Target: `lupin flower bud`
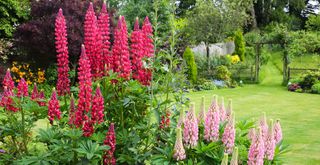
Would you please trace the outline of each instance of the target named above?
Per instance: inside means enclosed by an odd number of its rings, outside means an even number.
[[[7,87],[8,86],[4,86],[4,91],[2,97],[0,101],[0,106],[5,108],[5,109],[10,111],[17,112],[19,109],[18,108],[14,106],[14,102],[12,98],[14,95],[11,89],[10,91]]]
[[[41,106],[46,106],[46,101],[43,99],[45,99],[45,95],[43,90],[41,90],[39,94],[39,101],[37,101],[38,105]]]
[[[198,122],[199,124],[202,123],[204,124],[206,116],[205,111],[205,98],[206,97],[202,96],[200,110],[198,117]]]
[[[128,39],[126,22],[124,17],[120,16],[118,21],[118,25],[114,33],[114,44],[112,49],[113,65],[113,71],[119,73],[120,77],[128,80],[130,77],[131,69],[130,56],[128,44]]]
[[[204,128],[204,139],[209,142],[214,142],[218,140],[219,138],[219,111],[217,103],[217,96],[214,96],[214,98],[210,107],[206,115],[205,123]]]
[[[228,119],[228,122],[225,128],[224,132],[222,136],[222,141],[225,147],[225,152],[229,154],[231,154],[233,150],[235,139],[235,120],[234,113],[232,114],[230,119]]]
[[[266,141],[265,145],[266,143],[265,150],[266,148],[265,157],[269,160],[273,160],[274,156],[275,148],[276,144],[274,136],[274,129],[273,120],[271,120],[270,123],[270,125]]]
[[[59,102],[57,98],[57,94],[55,89],[53,89],[51,97],[48,103],[48,115],[51,126],[52,125],[55,118],[59,120],[60,120],[61,116],[60,107]]]
[[[34,100],[38,99],[39,98],[39,94],[38,90],[37,85],[35,82],[34,85],[31,95],[31,99]]]
[[[232,103],[232,99],[229,99],[228,101],[228,105],[226,111],[225,119],[228,120],[226,119],[230,118],[231,114],[233,110]]]
[[[99,71],[99,64],[101,61],[101,54],[97,53],[97,39],[101,39],[102,38],[97,38],[98,29],[97,26],[97,20],[93,6],[92,2],[91,1],[88,9],[87,9],[85,17],[84,28],[84,38],[85,52],[89,60],[90,67],[92,72],[94,76],[96,76],[98,71]]]
[[[104,141],[104,145],[106,145],[110,146],[110,149],[106,151],[103,157],[103,164],[106,165],[114,165],[116,164],[116,160],[114,156],[114,154],[116,147],[116,140],[114,128],[114,124],[112,122],[107,133]]]
[[[238,165],[238,147],[235,147],[233,151],[231,160],[230,165]]]
[[[98,83],[98,86],[96,90],[96,92],[93,98],[92,104],[91,117],[93,123],[102,123],[103,121],[104,115],[103,110],[104,112],[104,99],[101,92],[100,86]]]
[[[174,152],[173,158],[176,160],[179,161],[186,159],[186,155],[184,147],[182,141],[181,128],[177,128],[176,143],[175,141]]]
[[[22,79],[21,77],[21,79],[18,84],[17,89],[18,87],[17,96],[20,97],[25,97],[29,95],[28,90],[28,85],[23,77]]]
[[[226,153],[224,153],[224,156],[222,160],[221,165],[228,165],[228,154]]]
[[[261,129],[260,127],[258,132],[252,141],[250,147],[248,155],[248,165],[263,165],[263,161],[265,150],[264,144],[261,131]]]
[[[8,90],[12,90],[15,86],[14,85],[14,81],[13,81],[11,76],[10,69],[7,69],[5,76],[2,83],[3,87],[7,87]]]
[[[276,120],[276,122],[274,126],[274,131],[275,141],[277,145],[282,139],[282,130],[280,122],[280,120]]]
[[[188,112],[184,122],[184,129],[183,136],[185,145],[190,148],[191,146],[191,148],[196,146],[198,141],[198,124],[197,119],[195,115],[195,105],[193,102],[190,107],[190,108],[189,112]]]
[[[98,26],[99,32],[101,36],[102,42],[102,55],[103,61],[102,66],[100,66],[102,70],[109,71],[110,67],[112,61],[109,49],[110,49],[110,32],[109,15],[107,9],[106,2],[103,2],[102,8],[100,14],[98,18]]]
[[[62,9],[59,9],[58,15],[57,15],[55,23],[55,43],[56,47],[57,57],[58,74],[57,87],[58,95],[60,96],[68,94],[70,91],[70,84],[69,75],[68,73],[70,69],[69,68],[69,60],[68,49],[67,32],[67,28],[65,18]]]
[[[89,119],[85,121],[82,129],[83,131],[83,136],[85,137],[89,137],[94,133],[94,129],[93,122]]]
[[[180,114],[177,125],[177,128],[182,128],[185,118],[185,110],[183,107],[180,111]]]
[[[221,103],[219,107],[220,121],[220,122],[224,122],[226,119],[226,114],[224,102],[224,98],[222,96],[221,99]]]

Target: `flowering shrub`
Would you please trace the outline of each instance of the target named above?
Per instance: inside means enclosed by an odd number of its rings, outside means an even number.
[[[296,83],[295,83],[288,85],[288,90],[294,92],[299,89],[301,89],[300,85]]]
[[[191,107],[187,114],[182,110],[180,117],[177,121],[184,120],[184,124],[171,127],[174,131],[176,127],[176,133],[173,131],[168,132],[168,139],[161,139],[160,149],[157,149],[156,154],[152,157],[152,161],[159,164],[168,163],[185,163],[189,162],[207,164],[228,164],[228,156],[232,157],[231,160],[231,164],[250,164],[254,165],[267,163],[268,164],[276,164],[281,162],[280,158],[286,149],[282,144],[282,135],[281,126],[278,119],[274,124],[272,120],[267,123],[265,115],[256,123],[253,121],[246,121],[236,122],[234,113],[232,111],[231,101],[226,109],[223,108],[223,103],[219,105],[215,96],[209,109],[204,116],[205,120],[204,122],[197,122],[194,118],[194,104],[191,104]],[[202,110],[200,110],[199,116],[203,116],[201,114]],[[222,114],[227,114],[225,119]],[[183,136],[181,138],[181,132],[183,132]]]
[[[18,83],[22,77],[23,78],[26,80],[26,81],[28,85],[35,83],[41,84],[45,82],[45,71],[40,68],[37,69],[37,71],[33,71],[30,67],[30,64],[23,63],[21,64],[17,62],[13,62],[12,65],[12,67],[10,68],[12,75],[13,73],[12,79],[13,77],[14,82]]]

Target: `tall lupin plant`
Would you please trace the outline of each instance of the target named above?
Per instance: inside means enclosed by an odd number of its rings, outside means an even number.
[[[109,40],[110,40],[110,30],[109,15],[107,9],[106,3],[104,1],[101,9],[100,14],[98,18],[98,23],[99,35],[101,35],[101,40],[102,44],[101,51],[102,61],[103,61],[101,66],[100,64],[100,69],[101,71],[105,71],[110,69],[112,60],[111,57],[110,46],[111,44]]]
[[[134,26],[134,30],[131,35],[131,52],[132,66],[131,64],[132,70],[132,78],[138,80],[141,84],[143,80],[144,73],[142,69],[143,65],[142,61],[143,55],[143,50],[144,50],[143,46],[143,42],[142,33],[140,29],[139,20],[137,17]]]
[[[69,73],[68,75],[69,69],[69,58],[68,51],[67,32],[67,28],[65,18],[62,9],[59,9],[59,11],[56,18],[55,25],[55,41],[57,56],[58,75],[57,86],[57,91],[60,96],[68,94],[70,91],[70,86]]]
[[[85,16],[84,29],[84,44],[86,47],[86,52],[85,52],[90,62],[90,67],[93,74],[93,76],[98,77],[99,73],[99,63],[101,62],[102,58],[101,59],[101,54],[99,53],[101,44],[101,39],[98,34],[97,20],[93,6],[93,5],[91,2]]]
[[[86,116],[86,113],[89,112],[91,106],[92,90],[92,77],[91,73],[90,62],[86,54],[85,48],[82,44],[81,51],[81,56],[80,56],[78,72],[79,78],[78,76],[79,82],[79,98],[77,110],[75,114],[75,119],[74,123],[76,127],[81,127],[83,124],[84,120],[88,120],[88,116]]]
[[[115,29],[114,36],[114,44],[112,50],[113,66],[112,64],[113,71],[118,73],[120,77],[126,79],[130,79],[131,69],[130,57],[128,44],[127,27],[124,16],[120,16],[118,22],[117,28]]]

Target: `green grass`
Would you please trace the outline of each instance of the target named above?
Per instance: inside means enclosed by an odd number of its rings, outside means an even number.
[[[268,118],[276,119],[280,118],[283,127],[284,143],[290,145],[290,152],[285,155],[285,164],[295,165],[296,164],[320,164],[320,128],[319,130],[320,122],[319,118],[320,114],[320,95],[307,94],[288,92],[285,87],[281,86],[282,77],[280,71],[274,64],[281,62],[279,58],[274,60],[262,68],[262,73],[265,77],[259,85],[246,85],[245,87],[233,89],[224,89],[212,91],[205,91],[192,93],[188,94],[191,100],[199,106],[202,96],[206,96],[206,106],[209,106],[212,95],[216,94],[222,96],[226,99],[233,98],[233,105],[237,120],[252,118],[259,118],[263,111],[267,113]]]

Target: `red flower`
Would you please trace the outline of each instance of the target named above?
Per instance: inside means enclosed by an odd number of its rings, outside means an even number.
[[[45,97],[44,91],[42,89],[39,94],[39,100],[37,102],[39,106],[46,106]]]
[[[165,115],[161,116],[160,127],[159,125],[160,129],[162,129],[169,128],[170,126],[170,113],[168,110]]]
[[[142,29],[144,40],[144,52],[145,50],[144,55],[147,57],[152,57],[154,52],[153,40],[152,39],[153,33],[152,24],[150,22],[148,17],[146,17],[143,24]]]
[[[10,73],[10,69],[7,69],[6,74],[4,78],[2,83],[3,87],[7,87],[8,90],[12,90],[15,86],[14,85],[14,81],[13,81]]]
[[[91,72],[89,59],[87,58],[84,45],[82,45],[81,56],[80,56],[78,72],[79,86],[79,100],[77,110],[75,114],[75,120],[74,124],[75,124],[77,128],[83,125],[83,119],[86,111],[86,113],[88,113],[90,109],[91,104],[92,90],[91,85],[92,87],[92,77]]]
[[[126,79],[130,79],[131,68],[129,51],[128,46],[128,37],[127,28],[125,20],[126,19],[122,16],[121,15],[118,21],[118,25],[116,29],[115,28],[114,39],[114,44],[112,49],[113,63],[113,71],[119,73],[119,77]]]
[[[17,96],[20,97],[25,97],[29,95],[28,92],[28,85],[25,80],[26,79],[22,78],[21,79],[18,84],[17,89],[18,87]]]
[[[76,112],[75,102],[73,94],[71,94],[70,104],[69,119],[69,125],[73,126],[75,121],[75,110]]]
[[[84,31],[84,43],[86,47],[86,53],[89,59],[90,63],[91,70],[94,76],[97,77],[99,76],[99,71],[102,59],[101,56],[100,52],[102,44],[101,41],[102,38],[100,37],[97,25],[97,20],[94,9],[93,10],[93,5],[91,2],[85,16]]]
[[[131,35],[131,50],[132,68],[132,77],[142,83],[144,78],[144,73],[142,59],[144,57],[143,38],[142,33],[139,26],[139,21],[137,17],[134,27],[134,30]]]
[[[34,100],[35,100],[39,98],[39,94],[38,89],[36,83],[34,83],[34,87],[31,94],[31,99]]]
[[[55,90],[56,89],[53,89],[51,97],[48,103],[48,115],[50,122],[51,126],[53,124],[54,118],[56,118],[60,120],[61,116],[60,107],[59,102],[57,98],[57,94]]]
[[[5,108],[5,109],[10,111],[17,112],[19,109],[14,106],[14,103],[12,98],[14,95],[11,89],[10,91],[7,87],[8,86],[4,86],[4,91],[2,97],[0,101],[0,106]]]
[[[93,121],[91,121],[90,119],[84,122],[84,124],[83,129],[82,127],[83,132],[83,136],[88,137],[90,137],[94,132]]]
[[[143,24],[142,29],[142,33],[144,44],[143,42],[144,53],[143,53],[146,58],[150,58],[153,56],[154,52],[153,40],[152,39],[153,34],[152,26],[150,22],[148,17],[146,17]],[[145,85],[150,85],[150,83],[152,80],[152,70],[148,68],[144,68],[143,74],[144,73],[142,84]]]
[[[57,86],[57,90],[59,95],[61,96],[70,93],[70,86],[69,73],[68,75],[69,69],[69,61],[67,35],[67,30],[65,18],[63,14],[63,13],[62,9],[59,9],[58,15],[57,15],[55,23],[55,35],[56,43],[55,41],[57,56],[58,75]]]
[[[104,112],[103,114],[104,108],[104,99],[101,92],[99,84],[96,90],[95,97],[94,95],[92,103],[91,118],[93,123],[99,123],[99,124],[103,122]]]
[[[110,68],[111,70],[111,64],[112,60],[110,54],[110,46],[111,44],[109,40],[110,40],[110,36],[109,17],[107,9],[106,4],[104,1],[102,7],[100,14],[98,18],[98,24],[99,34],[101,37],[102,46],[101,49],[102,62],[100,66],[100,70],[103,71],[108,71]]]
[[[106,135],[106,137],[104,141],[104,145],[106,145],[110,146],[110,149],[107,151],[106,151],[104,156],[103,157],[104,161],[103,159],[104,165],[115,165],[116,163],[116,159],[114,158],[114,154],[116,147],[116,140],[114,128],[114,124],[112,122],[111,124],[108,131]]]

